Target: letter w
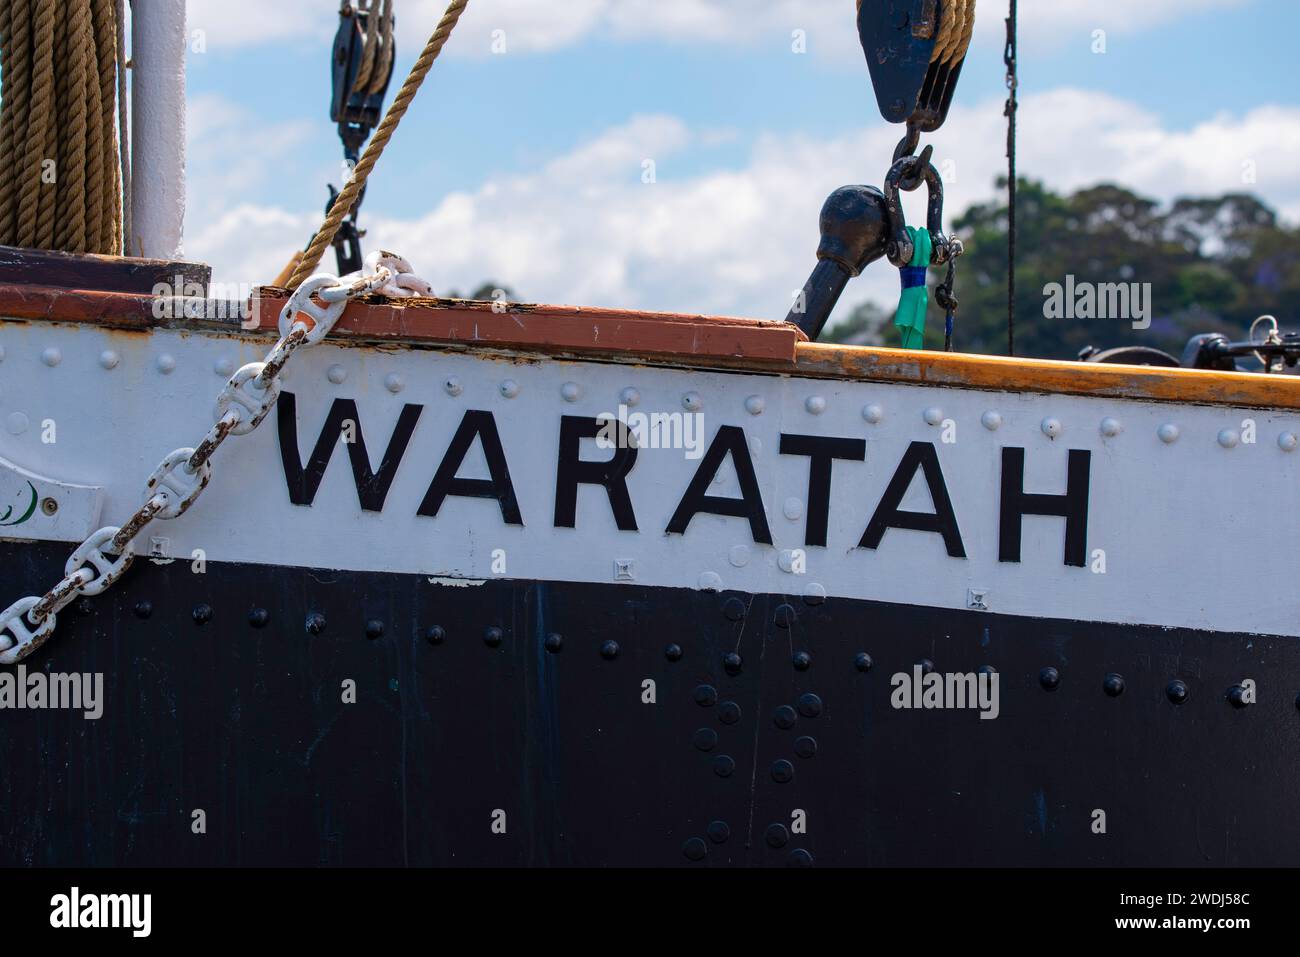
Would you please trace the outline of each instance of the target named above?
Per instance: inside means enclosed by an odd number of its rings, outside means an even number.
[[[404,455],[422,411],[423,405],[407,404],[403,407],[377,471],[372,471],[355,400],[339,398],[334,400],[305,469],[301,462],[297,430],[296,401],[294,394],[283,392],[277,404],[277,417],[281,455],[290,500],[294,505],[309,506],[313,504],[327,466],[348,422],[353,424],[355,440],[346,444],[361,509],[369,511],[381,511],[399,464]]]

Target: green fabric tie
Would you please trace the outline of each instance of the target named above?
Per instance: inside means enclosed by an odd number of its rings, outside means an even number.
[[[925,320],[929,301],[928,290],[924,277],[924,270],[929,266],[932,252],[932,242],[927,229],[907,227],[907,231],[914,245],[914,253],[909,266],[901,270],[903,286],[893,324],[900,330],[902,348],[919,349],[923,348]]]

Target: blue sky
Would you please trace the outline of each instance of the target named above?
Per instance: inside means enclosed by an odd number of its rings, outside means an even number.
[[[464,289],[490,277],[513,285],[525,299],[766,316],[779,315],[812,264],[818,207],[829,189],[847,182],[880,183],[900,131],[879,118],[856,32],[852,0],[572,0],[564,6],[535,0],[475,0],[378,167],[362,214],[368,243],[400,250],[439,290]],[[1300,109],[1288,80],[1300,4],[1288,0],[1021,0],[1022,172],[1064,189],[1114,179],[1159,198],[1251,188],[1290,217],[1300,214]],[[213,262],[220,279],[256,283],[272,276],[323,210],[327,181],[339,182],[340,145],[328,119],[328,52],[337,19],[334,0],[189,0],[190,22],[206,49],[188,56],[190,179],[186,254]],[[987,195],[1002,164],[1002,39],[1006,0],[978,0],[977,32],[948,125],[928,138],[952,175],[949,215]],[[443,7],[437,0],[397,0],[399,55],[394,91]],[[839,315],[866,298],[888,299],[898,280],[881,265],[851,285]],[[793,54],[790,34],[805,30],[808,53]],[[493,30],[504,30],[507,53],[491,54]],[[656,183],[641,182],[645,159],[656,163]],[[1093,52],[1096,30],[1105,31],[1105,53]],[[1243,186],[1244,163],[1251,163],[1255,181]]]

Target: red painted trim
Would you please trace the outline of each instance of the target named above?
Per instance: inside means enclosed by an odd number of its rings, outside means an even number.
[[[428,300],[360,301],[351,304],[331,335],[376,340],[447,343],[561,352],[744,359],[793,365],[797,346],[807,336],[786,322],[665,313],[648,313],[560,306],[511,305],[503,312],[494,311],[492,303]],[[150,296],[40,286],[0,285],[0,317],[92,323],[131,328],[187,322],[154,316],[157,300]],[[273,330],[287,296],[281,291],[272,291],[254,300],[258,329]]]

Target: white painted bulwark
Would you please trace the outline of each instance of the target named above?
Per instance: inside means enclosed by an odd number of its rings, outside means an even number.
[[[377,471],[400,419],[416,417],[380,509],[364,510],[344,440],[335,442],[311,505],[291,503],[276,410],[252,435],[230,439],[215,456],[213,482],[190,513],[156,527],[178,559],[202,548],[214,575],[222,561],[413,573],[438,581],[497,577],[827,595],[964,610],[976,591],[988,613],[1300,636],[1300,607],[1291,552],[1300,527],[1300,462],[1284,438],[1300,433],[1300,413],[1267,410],[702,371],[575,361],[524,361],[454,351],[373,349],[329,343],[296,353],[285,391],[296,407],[296,463],[308,463],[336,399],[352,401],[370,466]],[[101,522],[119,525],[142,502],[144,481],[169,451],[196,443],[211,425],[218,361],[235,368],[264,357],[269,339],[160,329],[146,335],[35,321],[0,324],[5,377],[0,417],[22,415],[33,424],[25,430],[0,429],[0,457],[26,470],[105,489]],[[624,411],[696,417],[684,433],[696,448],[642,448],[625,481],[637,530],[620,529],[605,488],[579,484],[573,527],[556,527],[562,420]],[[497,431],[522,524],[509,524],[497,499],[452,493],[433,516],[418,512],[468,413],[475,411]],[[931,452],[948,494],[965,557],[955,557],[939,532],[889,526],[874,549],[860,543],[914,443]],[[1005,450],[1023,458],[1023,493],[1062,496],[1070,462],[1086,461],[1088,488],[1083,564],[1065,564],[1066,518],[1032,513],[1020,518],[1020,561],[1003,560]],[[742,497],[734,453],[712,474],[707,450],[726,429],[749,454],[768,542],[746,518],[699,512],[681,533],[667,531],[694,478],[713,499]],[[802,437],[842,439],[832,470],[825,545],[808,544],[817,509]],[[901,510],[933,514],[936,505],[920,468],[908,474]],[[489,479],[484,443],[475,437],[455,472],[458,479]],[[582,438],[581,460],[601,462],[614,454]],[[57,442],[44,444],[38,423],[57,421]],[[1218,441],[1224,429],[1242,436],[1232,449]],[[53,367],[41,360],[50,348],[63,356]],[[110,370],[100,360],[107,350],[120,359]],[[943,418],[930,425],[925,411],[938,408]],[[1107,419],[1123,423],[1122,430],[1098,428]]]
[[[186,4],[181,0],[132,0],[131,100],[132,160],[131,232],[127,244],[127,255],[173,260],[181,255],[185,200],[185,100]]]

